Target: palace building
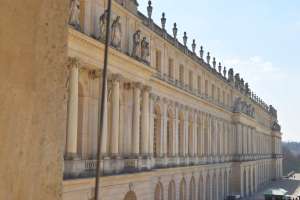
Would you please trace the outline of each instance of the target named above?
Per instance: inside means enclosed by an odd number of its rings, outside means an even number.
[[[178,27],[175,22],[172,34],[167,33],[165,26],[168,21],[163,13],[160,25],[155,24],[151,18],[153,7],[150,0],[146,16],[137,10],[138,2],[134,0],[113,0],[112,8],[107,92],[104,111],[104,125],[101,143],[101,168],[100,195],[102,200],[224,200],[229,194],[237,193],[244,197],[250,196],[271,180],[282,177],[281,129],[277,119],[277,112],[274,107],[268,105],[251,90],[249,86],[232,68],[227,69],[193,40],[191,48],[187,47],[188,34],[184,33],[184,38],[177,38]],[[98,107],[103,64],[105,35],[106,31],[107,2],[103,0],[71,0],[68,37],[69,72],[68,91],[68,113],[65,151],[63,193],[63,200],[92,200],[95,188],[95,180],[97,144]]]

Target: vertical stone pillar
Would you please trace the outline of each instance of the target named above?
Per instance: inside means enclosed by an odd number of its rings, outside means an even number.
[[[150,94],[149,111],[150,116],[149,123],[150,130],[149,131],[149,152],[150,156],[153,156],[153,152],[154,138],[154,103],[156,96],[154,94]]]
[[[139,156],[140,152],[140,100],[141,90],[142,84],[137,82],[138,83],[134,83],[133,93],[134,97],[133,113],[133,154],[137,156]]]
[[[147,155],[145,154],[149,154],[149,107],[150,109],[149,102],[149,93],[151,89],[151,87],[147,86],[145,86],[143,92],[142,109],[142,121],[141,128],[142,134],[141,132],[142,148],[142,154]]]
[[[120,84],[121,76],[118,74],[114,74],[112,77],[112,119],[111,124],[112,122],[111,131],[111,153],[113,156],[117,156],[119,153],[119,129],[120,109]]]
[[[184,147],[184,156],[188,156],[188,151],[189,143],[188,145],[189,139],[189,113],[187,105],[185,108],[184,125],[184,138],[183,136],[184,142],[183,141]]]
[[[242,154],[243,150],[242,152],[242,145],[243,141],[242,137],[243,139],[242,134],[243,134],[242,132],[242,128],[241,124],[237,124],[236,127],[237,140],[237,144],[238,148],[237,147],[238,153],[238,154]]]
[[[179,110],[178,105],[179,107],[178,103],[175,103],[175,113],[174,124],[173,122],[174,126],[173,131],[174,136],[173,141],[174,139],[174,156],[178,156],[179,150],[178,146],[179,144],[178,138],[179,136],[178,137],[179,131],[178,133],[179,127]]]
[[[168,140],[168,137],[167,137],[169,133],[168,132],[167,126],[168,122],[168,101],[165,97],[163,100],[163,104],[162,121],[162,132],[161,134],[162,138],[161,142],[162,140],[162,146],[161,151],[162,149],[162,155],[167,156],[168,150],[169,146],[168,148],[168,142],[170,142],[166,140]]]
[[[193,119],[194,117],[193,124],[193,150],[192,155],[195,156],[197,155],[197,146],[198,142],[197,139],[198,141],[197,134],[197,123],[198,125],[197,120],[197,112],[198,111],[194,110]]]
[[[107,84],[105,89],[106,91],[104,99],[105,99],[104,103],[104,107],[103,126],[101,142],[101,153],[103,156],[107,156],[108,152],[107,153],[108,149],[108,97],[107,99],[108,93],[108,91]],[[102,78],[100,78],[100,80],[102,84]],[[99,98],[101,98],[101,94],[99,94]],[[99,118],[98,120],[100,120]]]
[[[69,159],[73,159],[77,157],[77,141],[78,113],[78,91],[79,71],[79,61],[76,59],[72,59],[70,64],[70,68],[69,89],[68,105],[67,122],[67,139],[66,158]]]
[[[244,169],[245,168],[241,167],[240,176],[240,189],[241,197],[245,197],[244,191],[245,193],[244,188]]]
[[[249,174],[249,169],[247,166],[246,171],[246,187],[245,196],[247,196],[248,198],[249,194],[249,177],[250,179]]]

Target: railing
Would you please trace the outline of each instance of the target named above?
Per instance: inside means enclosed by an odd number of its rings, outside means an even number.
[[[160,157],[131,158],[124,158],[114,159],[106,158],[100,161],[101,171],[102,175],[124,174],[129,173],[134,173],[152,170],[164,168],[184,167],[191,166],[197,166],[213,164],[218,164],[234,162],[244,162],[267,159],[273,159],[282,158],[282,154],[248,154],[243,155],[239,155],[206,156],[198,157],[166,157],[168,156]],[[65,170],[64,175],[65,179],[69,179],[81,177],[90,177],[94,176],[96,168],[96,160],[77,160],[73,161],[65,160]]]

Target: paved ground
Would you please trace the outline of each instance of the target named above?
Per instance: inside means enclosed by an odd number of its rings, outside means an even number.
[[[300,194],[300,174],[295,174],[295,177],[288,179],[284,179],[272,182],[264,187],[264,188],[251,198],[247,198],[250,200],[264,200],[263,192],[271,188],[282,188],[288,191],[288,194],[291,195],[299,196]]]

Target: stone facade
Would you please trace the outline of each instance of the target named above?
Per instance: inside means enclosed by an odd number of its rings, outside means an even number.
[[[103,200],[131,200],[135,199],[152,200],[176,200],[224,199],[229,193],[239,193],[244,197],[252,195],[263,184],[282,176],[281,135],[275,108],[268,106],[252,92],[238,73],[234,76],[232,68],[227,72],[219,63],[217,72],[215,58],[211,66],[209,52],[204,62],[202,46],[199,58],[195,52],[195,42],[191,52],[186,45],[187,35],[182,45],[176,38],[177,30],[173,30],[174,36],[170,35],[150,20],[152,7],[149,3],[147,17],[138,12],[136,1],[113,1],[112,26],[117,27],[109,56],[109,76],[108,80],[103,133],[102,139],[101,182],[101,196]],[[103,31],[105,2],[99,1],[81,0],[80,5],[80,23],[69,27],[69,67],[70,75],[68,85],[69,93],[67,140],[65,148],[64,200],[89,200],[93,197],[96,162],[99,89],[103,63],[103,36],[98,34]],[[163,28],[166,19],[162,19]]]

